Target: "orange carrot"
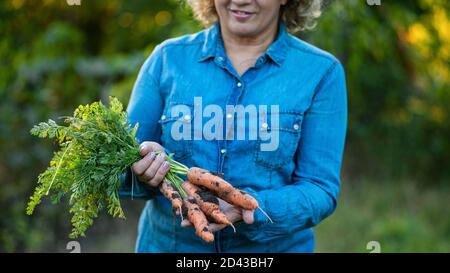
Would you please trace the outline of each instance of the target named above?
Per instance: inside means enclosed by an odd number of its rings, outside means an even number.
[[[183,200],[184,204],[187,209],[187,214],[189,221],[193,224],[196,231],[196,234],[205,241],[208,242],[212,242],[214,241],[214,237],[213,233],[209,230],[209,224],[204,213],[200,210],[199,206],[195,203],[195,199],[191,198],[186,198]]]
[[[187,174],[188,178],[191,183],[199,186],[203,186],[215,192],[222,199],[233,205],[241,207],[248,210],[253,210],[259,207],[257,200],[245,193],[235,188],[230,184],[223,179],[217,176],[212,174],[208,171],[197,167],[192,167],[194,168],[190,168]]]
[[[216,222],[220,224],[230,225],[233,226],[231,222],[227,218],[225,214],[221,211],[219,206],[219,202],[216,196],[215,196],[210,192],[205,190],[201,190],[200,188],[193,184],[189,182],[183,182],[182,186],[186,193],[194,198],[202,211],[208,216],[209,216]]]
[[[233,205],[243,208],[247,210],[253,210],[258,209],[259,205],[256,199],[249,195],[237,189],[232,190],[234,191],[228,192],[217,192],[217,193],[219,197],[220,198]]]
[[[179,193],[175,190],[171,183],[167,180],[164,180],[160,185],[160,190],[163,195],[170,201],[171,201],[172,206],[177,212],[177,214],[181,214],[181,210],[183,202],[181,197]]]
[[[197,167],[193,167],[189,169],[187,175],[189,181],[194,184],[199,186],[203,186],[215,192],[230,192],[234,190],[234,187],[223,179],[222,178],[212,174],[208,171]]]

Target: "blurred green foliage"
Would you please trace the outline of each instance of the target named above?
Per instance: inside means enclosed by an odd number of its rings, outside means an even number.
[[[370,252],[371,248],[367,249],[367,244],[372,241],[379,242],[382,252],[450,252],[450,219],[447,215],[449,210],[444,207],[450,198],[450,187],[446,186],[439,188],[418,186],[412,180],[388,181],[378,182],[366,179],[358,181],[358,185],[343,183],[339,207],[335,213],[318,225],[315,231],[317,235],[316,242],[316,252]]]
[[[324,14],[314,32],[306,33],[306,38],[315,44],[332,52],[340,58],[346,68],[349,102],[349,118],[348,145],[346,151],[346,166],[351,173],[374,177],[410,177],[427,184],[435,184],[450,179],[450,141],[449,105],[450,99],[450,2],[445,0],[393,1],[382,1],[382,5],[378,7],[365,5],[365,1],[353,0],[335,2]]]
[[[337,232],[334,245],[322,244],[319,236],[319,250],[365,251],[361,242],[387,236],[397,243],[388,249],[395,251],[449,250],[447,244],[409,246],[405,238],[426,235],[423,240],[437,241],[442,235],[449,242],[448,226],[439,202],[430,206],[421,219],[409,213],[397,218],[389,203],[398,204],[401,193],[394,190],[379,200],[378,196],[387,194],[384,190],[401,180],[436,193],[436,197],[443,205],[448,203],[448,195],[439,192],[450,178],[450,125],[448,121],[450,98],[450,4],[446,0],[382,1],[382,6],[368,6],[363,0],[330,1],[314,30],[297,35],[336,55],[343,63],[346,70],[349,101],[349,128],[344,163],[344,183],[350,180],[356,188],[355,192],[345,192],[341,201],[342,206],[318,231],[325,230],[324,234]],[[71,114],[77,106],[114,95],[126,104],[140,66],[156,45],[166,39],[200,30],[201,26],[192,19],[191,13],[181,0],[124,1],[117,0],[103,1],[99,0],[81,1],[81,6],[69,6],[64,0],[11,0],[0,3],[0,205],[3,209],[0,218],[0,252],[25,251],[64,251],[69,217],[63,205],[53,206],[44,203],[32,218],[25,215],[25,205],[39,173],[43,171],[51,158],[54,144],[33,138],[29,133],[30,127],[40,121]],[[106,219],[87,236],[92,241],[113,240],[111,225],[122,231],[123,225]],[[143,203],[128,202],[128,233],[135,228],[136,215]],[[384,180],[384,188],[366,192],[358,182],[368,177],[373,181]],[[362,232],[359,237],[341,239],[346,231],[345,225],[358,225],[361,230],[370,230],[370,234]],[[118,250],[104,242],[105,248],[93,247],[98,251]],[[422,193],[408,195],[415,199],[423,199]],[[421,225],[423,217],[430,220],[426,225]],[[351,193],[369,198],[353,198]],[[359,214],[359,210],[367,210],[367,214]],[[128,244],[124,249],[133,250]],[[102,237],[106,231],[110,236]]]

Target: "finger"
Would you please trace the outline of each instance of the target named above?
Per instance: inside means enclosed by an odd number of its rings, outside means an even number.
[[[150,166],[155,159],[156,155],[156,153],[152,152],[150,152],[142,159],[132,165],[133,172],[139,176],[142,176],[145,172]]]
[[[165,154],[161,153],[162,154],[159,154],[147,168],[142,176],[143,180],[146,181],[150,181],[154,177],[156,173],[163,163],[164,162]]]
[[[192,226],[192,224],[189,220],[185,219],[181,222],[181,226],[184,227],[188,227]]]
[[[219,205],[222,210],[226,210],[226,208],[231,207],[232,207],[232,205],[220,198],[216,198],[219,200]]]
[[[145,156],[151,151],[149,146],[149,142],[144,142],[140,144],[139,151],[141,156],[143,157]]]
[[[149,182],[149,183],[151,186],[156,187],[162,182],[170,167],[169,162],[165,161],[163,163],[158,170],[155,175]]]
[[[246,210],[244,209],[242,213],[242,217],[244,222],[247,224],[253,224],[254,222],[254,210]]]
[[[211,232],[215,232],[223,229],[226,227],[227,227],[227,225],[221,224],[217,224],[211,223],[210,225],[209,223],[209,228]]]
[[[164,149],[158,143],[150,141],[146,141],[142,143],[141,143],[139,148],[140,154],[140,155],[144,157],[145,156],[149,153],[152,152],[156,152],[161,150],[164,151]]]
[[[159,143],[151,141],[144,141],[144,142],[140,144],[139,151],[140,149],[140,155],[143,157],[149,153],[150,152],[162,152],[166,151],[164,149]]]

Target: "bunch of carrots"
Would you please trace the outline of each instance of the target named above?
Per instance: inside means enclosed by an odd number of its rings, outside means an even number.
[[[34,212],[35,207],[40,204],[43,198],[49,195],[54,203],[58,203],[64,196],[68,196],[70,211],[73,215],[71,220],[73,228],[70,237],[75,238],[85,235],[86,230],[91,226],[101,211],[106,209],[111,216],[125,218],[120,202],[119,190],[121,182],[120,177],[123,172],[135,162],[141,159],[139,152],[139,142],[135,136],[138,128],[138,123],[132,129],[120,100],[111,96],[109,106],[104,105],[101,101],[86,105],[80,105],[74,112],[73,117],[64,117],[65,124],[59,125],[54,121],[42,122],[32,128],[31,133],[36,136],[43,138],[49,138],[58,142],[60,146],[60,151],[56,152],[47,169],[39,175],[36,188],[28,203],[26,213],[30,215]],[[212,242],[214,237],[210,229],[208,220],[234,227],[232,223],[220,209],[218,197],[235,206],[250,210],[259,208],[258,202],[251,196],[235,188],[220,177],[200,168],[190,168],[172,159],[173,154],[166,157],[171,167],[160,187],[161,192],[170,200],[177,213],[189,220],[195,228],[197,235],[207,242]],[[180,176],[186,176],[188,181],[184,181]]]
[[[234,187],[221,177],[201,168],[195,167],[189,168],[176,161],[175,162],[170,154],[167,158],[170,164],[170,169],[160,186],[160,190],[165,197],[170,201],[175,211],[182,217],[187,217],[194,227],[197,235],[206,242],[214,242],[214,236],[209,227],[209,220],[219,224],[229,225],[234,229],[233,224],[220,209],[219,204],[219,198],[234,206],[249,210],[261,209],[256,199],[244,192]],[[184,181],[177,174],[186,176],[188,180]],[[270,219],[265,212],[261,210],[266,216]]]

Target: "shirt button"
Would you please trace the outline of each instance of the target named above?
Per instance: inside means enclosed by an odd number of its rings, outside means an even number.
[[[191,116],[189,115],[185,115],[184,118],[186,121],[190,121],[191,120]]]
[[[223,57],[219,57],[216,59],[220,62],[223,62],[224,58],[223,60]]]
[[[231,119],[233,117],[232,114],[228,113],[226,116],[227,119]]]
[[[243,83],[239,82],[237,83],[237,87],[241,88],[240,87],[243,85],[241,84]]]
[[[165,120],[166,118],[165,114],[164,116],[163,114],[161,117],[161,120]]]
[[[298,124],[294,124],[294,127],[293,125],[294,130],[298,130],[299,129],[299,125]]]
[[[263,122],[261,126],[263,127],[261,128],[267,129],[268,128],[268,124],[264,122],[264,124]]]
[[[221,154],[225,154],[226,153],[226,149],[222,149],[220,150]]]

